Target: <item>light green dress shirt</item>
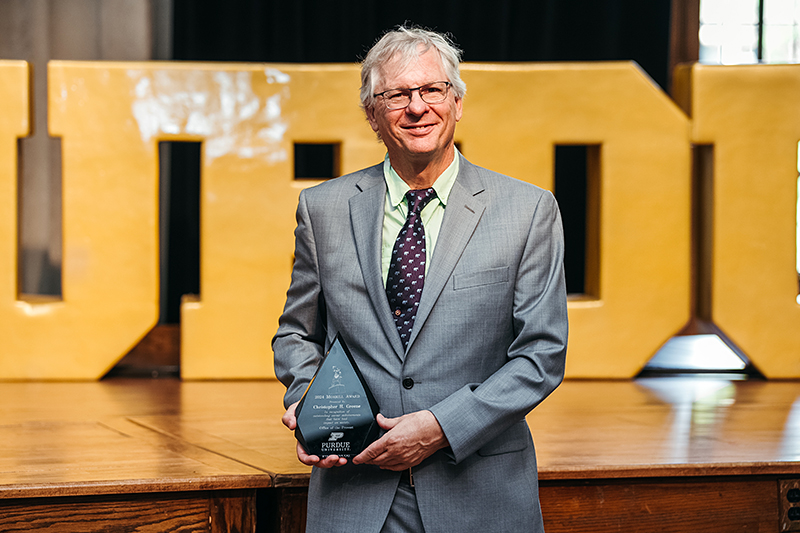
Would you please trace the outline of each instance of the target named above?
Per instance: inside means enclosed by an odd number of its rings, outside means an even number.
[[[391,256],[395,241],[407,217],[408,207],[405,195],[410,188],[400,177],[392,167],[387,153],[384,161],[383,170],[387,188],[385,202],[382,238],[382,276],[385,286],[391,260]],[[451,190],[459,170],[459,159],[460,155],[456,149],[454,160],[448,168],[439,176],[433,185],[437,198],[430,201],[422,210],[421,217],[425,231],[426,247],[426,262],[425,269],[427,275],[441,226],[447,201]]]

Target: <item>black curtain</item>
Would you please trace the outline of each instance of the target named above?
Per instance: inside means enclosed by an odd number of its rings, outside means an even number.
[[[448,0],[392,2],[353,0],[174,0],[173,54],[175,60],[267,62],[358,62],[385,30],[407,22],[450,34],[464,51],[464,61],[559,61],[634,60],[664,89],[668,79],[670,0]],[[585,151],[562,151],[562,169],[556,172],[558,199],[564,214],[567,283],[569,292],[583,293],[585,230],[585,201]],[[171,238],[170,243],[170,273],[167,278],[170,307],[165,321],[177,322],[179,295],[200,292],[197,239]],[[199,236],[199,217],[194,195],[173,194],[170,208],[171,216],[170,232]],[[198,189],[199,174],[186,164],[184,152],[173,157],[171,182],[173,192]]]
[[[440,0],[427,6],[425,0],[404,2],[299,0],[174,0],[174,58],[179,60],[281,62],[353,62],[359,60],[384,31],[407,21],[439,31],[451,33],[464,51],[465,61],[526,61],[635,60],[664,88],[667,78],[669,40],[670,0],[498,0],[490,2],[477,0]]]

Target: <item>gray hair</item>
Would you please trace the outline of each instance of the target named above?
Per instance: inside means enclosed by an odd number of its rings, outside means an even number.
[[[411,62],[433,48],[437,50],[441,59],[443,67],[456,97],[463,98],[466,92],[466,85],[460,77],[459,64],[461,60],[462,52],[448,36],[418,27],[399,26],[396,30],[389,31],[370,49],[362,63],[360,96],[362,108],[366,110],[372,107],[375,102],[375,88],[380,79],[380,68],[388,62],[396,58],[399,62],[401,70],[408,66]]]

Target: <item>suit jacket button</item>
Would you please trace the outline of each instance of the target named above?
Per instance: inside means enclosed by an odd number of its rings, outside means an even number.
[[[402,384],[405,389],[412,389],[414,386],[414,380],[408,377],[403,379]]]

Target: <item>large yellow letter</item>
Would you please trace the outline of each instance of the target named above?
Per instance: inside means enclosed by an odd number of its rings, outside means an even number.
[[[3,154],[13,153],[0,158],[5,203],[0,241],[7,250],[0,264],[2,275],[0,306],[0,377],[15,379],[84,379],[100,377],[154,325],[158,313],[157,244],[157,173],[155,144],[143,144],[131,119],[126,95],[130,86],[108,76],[106,69],[87,64],[52,63],[49,68],[49,122],[51,134],[62,137],[63,199],[63,300],[40,302],[23,300],[16,292],[16,195],[13,191],[16,178],[13,162],[14,137],[24,136],[28,111],[26,71],[20,67],[10,74],[19,80],[9,85],[9,72],[4,72],[4,93],[0,98],[2,120],[15,120],[16,125],[0,127]]]
[[[701,292],[710,293],[710,319],[745,352],[759,370],[769,377],[800,378],[800,308],[797,304],[798,278],[796,267],[797,155],[800,132],[800,67],[795,65],[717,66],[695,65],[679,71],[682,100],[690,103],[695,144],[714,144],[713,183],[712,218],[712,236],[705,244],[711,264],[710,286],[701,287]]]
[[[587,231],[599,244],[598,262],[587,265],[595,293],[569,302],[570,336],[567,369],[568,377],[624,378],[634,376],[664,342],[688,321],[690,306],[690,156],[688,119],[679,108],[632,63],[571,64],[465,65],[463,74],[468,86],[464,117],[456,133],[466,156],[475,163],[548,188],[553,186],[553,145],[558,144],[599,145],[599,180],[589,185],[594,197],[589,208],[600,210],[591,216]]]
[[[189,378],[255,378],[272,376],[271,341],[284,300],[292,262],[294,214],[299,190],[315,181],[293,179],[293,143],[336,142],[340,166],[344,173],[380,161],[384,150],[365,123],[358,105],[358,68],[352,65],[240,65],[53,62],[50,66],[50,131],[63,139],[63,300],[44,302],[23,301],[16,293],[16,174],[14,170],[16,139],[28,132],[27,68],[24,63],[4,63],[0,133],[6,141],[0,160],[5,212],[0,238],[7,250],[2,265],[4,298],[0,312],[0,378],[99,378],[147,332],[157,319],[157,143],[161,140],[202,140],[201,229],[201,295],[186,298],[182,307],[182,376]]]
[[[204,135],[201,205],[201,298],[185,298],[182,307],[182,348],[181,370],[183,378],[251,378],[273,376],[271,341],[286,297],[292,264],[294,217],[299,190],[316,182],[294,180],[293,143],[324,142],[340,144],[340,167],[346,173],[381,161],[383,151],[359,109],[357,67],[350,65],[238,65],[235,72],[212,72],[212,66],[194,66],[195,72],[173,70],[154,73],[173,84],[153,83],[153,94],[143,96],[141,101],[170,102],[187,94],[193,98],[209,98],[201,107],[188,106],[186,115],[172,106],[175,122],[189,125],[192,109],[205,118],[207,124],[195,132]]]

